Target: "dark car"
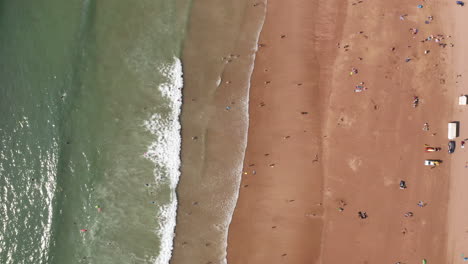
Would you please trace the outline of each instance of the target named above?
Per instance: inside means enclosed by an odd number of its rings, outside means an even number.
[[[453,153],[455,150],[456,142],[454,141],[449,141],[448,146],[448,153]]]

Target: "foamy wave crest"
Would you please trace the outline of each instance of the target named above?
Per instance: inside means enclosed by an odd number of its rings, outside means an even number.
[[[159,227],[157,233],[161,240],[160,252],[154,261],[155,264],[168,264],[171,257],[173,245],[174,232],[176,221],[177,198],[175,192],[176,187],[180,176],[180,160],[181,138],[180,131],[181,127],[179,117],[181,112],[182,98],[182,89],[183,83],[181,62],[178,58],[174,58],[174,62],[159,68],[160,72],[168,78],[166,82],[160,85],[159,89],[164,100],[164,106],[167,110],[165,114],[153,114],[149,120],[145,121],[144,125],[155,137],[154,142],[149,146],[145,157],[155,163],[154,173],[157,183],[169,184],[171,191],[170,203],[160,206],[158,216]]]

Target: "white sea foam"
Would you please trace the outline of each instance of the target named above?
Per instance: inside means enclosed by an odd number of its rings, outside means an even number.
[[[153,114],[149,120],[145,121],[144,125],[154,136],[154,142],[149,146],[145,157],[154,162],[155,166],[154,173],[157,183],[168,184],[171,189],[171,195],[169,203],[159,207],[157,218],[159,225],[157,232],[161,242],[159,254],[152,263],[159,264],[168,264],[172,254],[174,233],[176,221],[177,198],[175,193],[175,189],[179,180],[180,172],[180,160],[181,138],[180,131],[181,127],[179,117],[181,112],[182,98],[182,89],[183,83],[181,62],[178,58],[174,58],[174,63],[161,66],[158,70],[167,77],[167,81],[159,86],[159,90],[165,102],[168,112],[164,115],[159,113]]]

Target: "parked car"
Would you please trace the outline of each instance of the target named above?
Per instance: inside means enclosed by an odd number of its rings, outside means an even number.
[[[449,141],[448,144],[448,153],[453,153],[455,151],[456,143],[455,141]]]
[[[434,167],[439,165],[443,162],[440,160],[430,160],[428,159],[424,161],[424,165],[428,166],[432,166]]]

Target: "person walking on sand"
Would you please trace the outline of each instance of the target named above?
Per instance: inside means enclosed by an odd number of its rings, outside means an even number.
[[[404,180],[401,180],[399,185],[400,187],[400,189],[406,189],[407,188],[406,183]]]
[[[429,124],[428,123],[424,123],[423,127],[423,131],[429,131]]]
[[[368,217],[366,212],[359,211],[358,214],[359,218],[364,219],[366,219]]]
[[[361,92],[367,90],[367,87],[364,86],[365,83],[364,82],[360,82],[359,85],[355,86],[357,88],[353,91],[356,92]]]

